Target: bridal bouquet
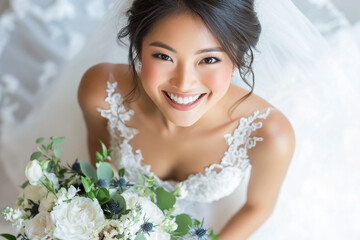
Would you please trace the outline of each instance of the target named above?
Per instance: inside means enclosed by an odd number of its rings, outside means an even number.
[[[18,233],[18,237],[8,234],[0,234],[7,239],[24,239],[45,240],[50,239],[73,240],[106,239],[140,240],[151,239],[164,240],[187,239],[206,239],[217,238],[214,234],[203,227],[203,222],[193,219],[188,214],[175,214],[179,211],[175,208],[176,198],[184,194],[184,188],[180,185],[172,192],[168,192],[161,187],[155,186],[153,178],[139,174],[141,184],[135,185],[127,181],[124,176],[125,170],[121,169],[116,177],[110,164],[106,161],[111,153],[102,142],[102,151],[96,152],[97,170],[88,162],[80,162],[76,161],[70,166],[62,166],[60,161],[61,149],[60,144],[66,139],[62,137],[51,137],[48,145],[44,144],[45,138],[40,138],[35,141],[39,145],[38,150],[31,155],[30,161],[26,167],[25,174],[28,180],[22,187],[23,191],[16,203],[17,208],[6,207],[1,212],[5,219],[11,222]]]

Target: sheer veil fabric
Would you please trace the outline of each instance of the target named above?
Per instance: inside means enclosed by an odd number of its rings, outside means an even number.
[[[353,39],[354,30],[343,16],[327,1],[311,1],[310,7],[302,6],[307,17],[289,0],[255,0],[256,10],[262,26],[262,33],[255,54],[254,70],[255,76],[255,93],[268,101],[286,115],[294,127],[296,138],[296,150],[276,206],[273,215],[250,239],[336,239],[359,239],[360,234],[355,223],[355,213],[360,211],[357,205],[360,178],[353,169],[360,167],[359,163],[356,159],[360,152],[356,144],[360,135],[360,114],[357,105],[360,99],[360,46]],[[1,149],[0,154],[4,171],[13,184],[19,185],[24,181],[23,170],[31,154],[35,148],[34,139],[40,136],[66,136],[62,158],[70,163],[77,157],[81,160],[88,159],[85,127],[76,96],[78,85],[82,75],[90,66],[103,61],[122,63],[127,63],[127,46],[118,45],[115,39],[118,31],[126,22],[125,12],[132,2],[127,0],[115,3],[101,21],[98,28],[88,39],[82,50],[73,60],[69,61],[53,82],[34,102],[34,110],[21,122],[2,120],[1,133]],[[246,85],[235,75],[232,82],[248,90]],[[227,205],[226,211],[231,211],[231,205]]]

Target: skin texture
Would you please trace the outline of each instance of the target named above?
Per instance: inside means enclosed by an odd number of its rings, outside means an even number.
[[[150,164],[153,172],[161,179],[183,181],[191,174],[200,172],[213,163],[219,163],[228,147],[223,134],[234,132],[240,118],[252,115],[254,111],[273,106],[263,99],[253,94],[238,106],[229,118],[228,109],[239,99],[246,94],[245,90],[229,83],[234,66],[231,61],[199,17],[186,13],[169,16],[159,21],[143,40],[142,51],[139,55],[142,66],[139,85],[140,97],[125,107],[136,112],[125,125],[136,129],[140,132],[129,142],[134,149],[141,149],[145,164]],[[283,181],[293,154],[295,145],[295,137],[293,129],[286,117],[279,110],[272,110],[266,120],[261,119],[263,127],[253,132],[252,136],[263,137],[264,141],[257,143],[256,147],[248,150],[249,159],[252,165],[252,170],[248,190],[247,203],[228,223],[220,234],[219,240],[246,239],[269,217],[275,205]],[[110,108],[104,100],[106,96],[106,83],[111,73],[118,83],[117,92],[124,96],[132,90],[131,74],[127,65],[103,63],[90,68],[84,75],[79,87],[78,96],[88,131],[88,144],[92,163],[95,163],[95,151],[101,149],[98,139],[100,139],[110,148],[109,135],[107,131],[107,120],[96,111],[97,107]],[[197,108],[187,111],[174,109],[167,101],[163,91],[167,91],[180,94],[205,94]],[[210,48],[214,50],[199,53],[199,51]]]

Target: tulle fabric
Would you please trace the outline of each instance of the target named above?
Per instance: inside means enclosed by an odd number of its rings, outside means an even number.
[[[256,78],[255,83],[255,93],[267,100],[285,114],[292,124],[296,135],[296,150],[272,217],[249,239],[359,239],[360,234],[355,223],[356,212],[360,212],[357,202],[360,189],[359,183],[360,177],[353,169],[359,169],[360,165],[356,160],[360,154],[358,146],[360,133],[360,113],[357,105],[360,101],[360,47],[354,39],[356,28],[350,26],[329,2],[322,5],[310,5],[309,18],[316,15],[310,13],[315,11],[327,13],[317,15],[314,26],[289,0],[256,0],[256,8],[263,30],[255,55],[254,70]],[[63,152],[63,159],[72,163],[77,156],[80,160],[89,159],[86,144],[86,134],[85,127],[76,97],[79,80],[87,68],[99,62],[127,62],[127,48],[118,46],[115,40],[117,32],[126,21],[124,13],[131,1],[121,1],[106,16],[78,56],[67,64],[51,86],[34,104],[35,108],[21,124],[4,120],[1,130],[1,158],[6,173],[14,184],[19,185],[24,180],[23,171],[31,153],[35,148],[35,137],[59,135],[67,137]],[[217,206],[207,213],[233,211],[235,205],[227,203]],[[216,226],[215,213],[205,216]],[[233,82],[244,88],[248,88],[235,76]],[[197,207],[206,213],[207,205]]]

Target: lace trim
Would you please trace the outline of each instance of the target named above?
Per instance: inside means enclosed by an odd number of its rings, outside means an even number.
[[[181,182],[186,186],[188,193],[187,199],[194,201],[210,202],[228,195],[238,186],[247,171],[251,165],[248,158],[247,149],[253,148],[258,141],[263,141],[262,137],[250,137],[252,132],[262,127],[262,122],[253,122],[257,119],[265,119],[273,108],[267,108],[266,112],[260,114],[260,110],[255,111],[252,116],[247,117],[243,117],[239,120],[239,124],[232,134],[225,134],[224,137],[229,147],[225,153],[220,163],[215,163],[206,168],[203,173],[192,174],[185,180]],[[96,108],[102,114],[100,115],[108,119],[108,128],[111,138],[111,146],[114,150],[112,158],[118,160],[119,167],[125,167],[128,177],[133,180],[137,180],[137,173],[136,169],[141,173],[149,176],[153,176],[158,184],[171,192],[179,182],[168,180],[163,180],[151,171],[151,166],[146,164],[142,164],[143,157],[139,148],[134,153],[132,147],[128,142],[139,132],[135,129],[126,127],[124,122],[129,120],[134,111],[125,109],[121,95],[114,92],[117,85],[116,81],[112,83],[107,82],[108,89],[106,90],[108,94],[105,100],[110,105],[109,109]],[[215,190],[218,194],[213,194]]]

